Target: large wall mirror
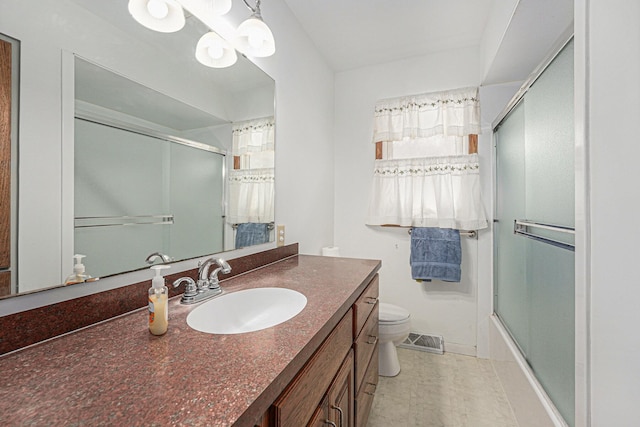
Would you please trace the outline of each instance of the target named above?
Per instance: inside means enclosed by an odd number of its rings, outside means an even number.
[[[178,261],[272,241],[274,217],[274,81],[247,58],[239,56],[237,64],[225,69],[208,68],[195,60],[195,45],[208,28],[193,16],[187,16],[186,26],[178,33],[158,33],[142,27],[128,13],[126,0],[40,0],[36,4],[22,0],[8,0],[0,2],[0,38],[14,48],[14,61],[6,87],[12,89],[11,139],[11,162],[1,162],[11,183],[10,235],[6,246],[10,263],[0,274],[9,278],[3,294],[14,295],[63,285],[73,270],[74,254],[82,254],[86,272],[94,277],[104,277],[149,267],[147,258],[156,251]]]

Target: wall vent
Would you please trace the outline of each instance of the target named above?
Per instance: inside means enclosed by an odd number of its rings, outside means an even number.
[[[426,334],[410,333],[408,338],[404,342],[399,345],[399,347],[416,350],[439,354],[444,354],[444,342],[442,336],[432,335]]]

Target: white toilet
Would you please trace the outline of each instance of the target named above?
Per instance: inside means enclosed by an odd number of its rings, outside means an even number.
[[[410,314],[406,309],[387,303],[379,303],[379,328],[378,332],[379,346],[379,376],[392,377],[398,375],[400,371],[400,366],[397,353],[396,346],[400,344],[408,337],[410,330]]]

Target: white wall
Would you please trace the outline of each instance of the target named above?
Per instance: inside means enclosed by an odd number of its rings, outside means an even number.
[[[485,28],[483,34],[480,47],[482,74],[483,79],[486,77],[495,59],[501,44],[503,42],[507,29],[520,0],[495,0]]]
[[[409,236],[405,228],[371,227],[364,225],[374,162],[374,147],[372,141],[374,103],[380,99],[479,85],[480,79],[480,67],[478,47],[438,53],[432,55],[336,73],[335,82],[335,225],[334,244],[339,246],[342,256],[381,259],[382,263],[380,286],[381,300],[403,306],[411,312],[413,331],[436,334],[444,336],[445,350],[470,354],[476,354],[477,298],[478,294],[477,263],[478,241],[463,237],[463,279],[459,284],[440,282],[419,284],[411,279],[409,264]],[[491,164],[483,164],[483,168],[490,174]]]
[[[640,312],[638,308],[640,289],[637,271],[637,247],[635,218],[640,209],[640,193],[638,189],[640,148],[634,137],[640,116],[640,27],[636,24],[640,13],[640,3],[635,0],[617,0],[606,2],[582,0],[576,2],[577,27],[580,31],[576,36],[586,51],[577,58],[576,70],[586,81],[586,100],[587,104],[585,124],[588,168],[587,197],[587,239],[591,241],[586,253],[586,274],[579,273],[579,289],[586,292],[587,307],[584,313],[590,332],[590,342],[586,343],[590,351],[591,426],[638,426],[638,403],[640,399],[640,365],[637,358],[640,353]]]

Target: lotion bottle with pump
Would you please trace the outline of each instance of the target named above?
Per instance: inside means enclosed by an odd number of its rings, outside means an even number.
[[[73,274],[67,277],[65,281],[65,285],[75,284],[84,282],[91,277],[85,273],[85,267],[82,263],[82,259],[86,255],[76,254],[74,255],[75,263],[73,270]]]
[[[156,265],[151,267],[151,269],[155,270],[155,276],[152,280],[152,286],[149,290],[149,304],[148,308],[149,312],[149,330],[152,335],[162,335],[167,332],[168,326],[168,289],[165,285],[165,280],[161,273],[162,273],[161,269],[171,268],[167,265]]]

